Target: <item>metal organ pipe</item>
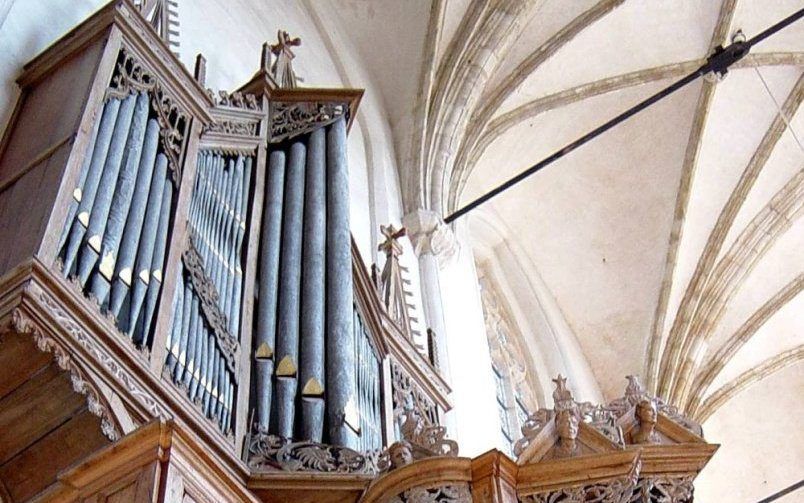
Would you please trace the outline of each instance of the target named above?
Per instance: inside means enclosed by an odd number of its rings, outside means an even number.
[[[326,222],[326,141],[324,128],[319,128],[310,135],[307,158],[303,232],[304,241],[302,262],[300,346],[301,417],[301,438],[318,442],[322,440],[324,421],[324,343]]]
[[[294,422],[298,369],[299,327],[301,274],[302,224],[304,200],[304,176],[306,157],[306,149],[303,143],[296,141],[291,144],[287,165],[282,227],[282,237],[279,278],[278,333],[282,335],[276,340],[276,404],[277,431],[281,436],[292,437]]]
[[[276,309],[278,297],[279,267],[279,259],[286,156],[283,150],[272,150],[269,155],[263,219],[262,224],[258,291],[259,299],[257,311],[257,326],[255,339],[256,393],[256,421],[260,428],[267,430],[269,426],[272,398],[272,380],[274,369],[274,352],[276,336]]]
[[[330,441],[335,444],[353,447],[357,445],[356,424],[356,397],[355,352],[352,321],[353,297],[351,239],[349,220],[349,181],[346,157],[346,122],[342,116],[327,129],[327,197],[328,225],[326,249],[327,259],[326,296],[326,351],[327,357],[326,380],[327,419],[329,426]]]

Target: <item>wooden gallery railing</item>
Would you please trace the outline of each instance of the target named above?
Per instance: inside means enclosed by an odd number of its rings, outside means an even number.
[[[170,418],[188,427],[236,472],[292,470],[376,472],[374,453],[403,436],[407,429],[437,428],[440,415],[449,408],[447,384],[390,315],[350,237],[346,135],[363,91],[359,90],[280,88],[276,71],[290,68],[283,42],[272,48],[280,59],[273,64],[267,47],[258,73],[236,93],[204,90],[204,61],[200,58],[191,76],[131,2],[114,0],[27,65],[18,81],[23,92],[0,146],[0,233],[5,250],[0,260],[0,315],[15,328],[46,340],[40,347],[61,351],[99,383],[104,429],[113,440],[156,418]],[[333,454],[328,462],[311,467],[292,452],[301,443]]]

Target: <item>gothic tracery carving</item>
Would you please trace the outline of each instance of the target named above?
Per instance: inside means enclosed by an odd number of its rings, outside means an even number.
[[[433,425],[437,424],[437,407],[419,386],[397,362],[391,362],[392,386],[392,400],[395,418],[409,410],[415,410],[425,423],[429,425]]]
[[[181,178],[181,158],[183,153],[185,136],[189,122],[188,116],[163,89],[159,82],[124,46],[120,51],[115,74],[107,91],[107,98],[123,99],[132,94],[141,92],[150,94],[152,109],[156,114],[160,129],[159,135],[163,151],[167,157],[173,183],[178,188]]]
[[[292,102],[272,101],[269,105],[270,143],[277,143],[289,138],[310,132],[320,127],[330,124],[348,112],[348,103],[320,102],[313,101],[307,102]]]
[[[408,489],[391,499],[389,503],[472,503],[471,491],[468,483],[462,482],[456,482],[447,484],[425,487],[416,487]]]
[[[245,136],[250,137],[257,136],[259,123],[256,121],[222,120],[205,125],[202,132],[207,133],[217,133],[232,136]]]
[[[237,357],[239,346],[237,339],[228,331],[228,323],[226,315],[219,309],[219,295],[212,280],[206,275],[203,265],[203,260],[190,239],[188,247],[184,252],[182,258],[186,269],[189,273],[193,288],[199,298],[204,318],[212,329],[219,347],[229,369],[234,377],[237,381]]]

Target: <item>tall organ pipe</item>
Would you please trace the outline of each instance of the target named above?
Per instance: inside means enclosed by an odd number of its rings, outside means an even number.
[[[262,228],[262,242],[260,259],[259,298],[257,314],[256,348],[255,353],[257,392],[256,406],[258,427],[268,430],[272,397],[272,376],[274,369],[274,351],[276,336],[276,312],[278,293],[280,244],[286,155],[283,150],[275,150],[270,153],[269,158]]]
[[[237,262],[234,284],[234,301],[229,313],[230,319],[230,332],[234,334],[238,333],[238,328],[240,320],[240,310],[242,299],[243,275],[243,270],[239,263],[242,257],[242,248],[243,240],[246,228],[246,218],[248,214],[248,201],[250,190],[250,185],[253,163],[252,157],[247,157],[245,165],[245,177],[240,206],[240,220],[237,227],[237,232],[235,248],[235,255]]]
[[[121,241],[136,187],[140,169],[152,169],[158,138],[158,125],[156,131],[146,125],[148,113],[148,101],[147,94],[142,94],[138,99],[123,165],[118,178],[114,196],[103,235],[100,253],[99,274],[93,275],[91,291],[102,305],[106,299],[113,277]],[[151,164],[144,166],[144,161]]]
[[[351,244],[349,220],[349,181],[346,157],[346,122],[342,116],[330,126],[327,132],[327,206],[328,210],[326,300],[326,351],[327,357],[326,380],[327,417],[331,443],[355,448],[357,442],[354,410],[356,405],[355,354],[352,313],[353,305],[353,294]]]
[[[298,367],[300,296],[301,276],[302,230],[306,153],[305,145],[299,140],[291,144],[287,165],[283,214],[279,280],[279,298],[278,333],[282,336],[277,338],[276,347],[277,422],[279,435],[292,438],[295,412],[295,403],[297,387]]]
[[[325,278],[326,224],[326,140],[324,128],[319,128],[312,133],[309,139],[307,156],[303,230],[304,242],[302,261],[301,298],[300,355],[301,407],[301,438],[318,442],[322,440],[324,420],[324,404],[323,393],[325,380],[324,369]]]
[[[167,159],[163,154],[157,156],[159,125],[155,119],[150,119],[147,126],[145,145],[130,207],[115,267],[115,273],[109,305],[110,310],[115,316],[119,315],[120,309],[131,284],[136,253],[139,244],[149,196],[154,185],[153,176],[155,172],[157,177],[166,175]]]
[[[112,139],[120,109],[121,101],[113,98],[104,107],[96,143],[82,190],[81,201],[78,206],[77,222],[73,225],[67,240],[64,261],[64,270],[66,274],[70,272],[89,223],[89,217]]]
[[[87,176],[95,147],[97,142],[100,125],[103,120],[95,120],[93,123],[93,128],[79,173],[79,177],[69,206],[67,216],[65,220],[66,224],[63,229],[57,249],[61,252],[73,225],[76,214],[83,195],[83,189]]]

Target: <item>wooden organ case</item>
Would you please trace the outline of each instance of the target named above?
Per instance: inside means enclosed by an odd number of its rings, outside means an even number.
[[[580,418],[582,456],[557,462],[543,445],[555,431],[555,417],[539,410],[519,465],[495,450],[474,460],[457,457],[458,449],[439,422],[450,406],[448,385],[438,371],[433,348],[414,344],[400,284],[396,229],[386,230],[387,273],[370,275],[349,234],[347,135],[363,91],[296,87],[291,65],[293,40],[280,31],[278,44],[264,47],[258,72],[237,91],[214,93],[204,87],[205,62],[199,57],[193,75],[184,68],[140,8],[127,0],[108,4],[25,66],[17,82],[23,91],[0,145],[0,328],[0,501],[593,501],[589,499],[538,499],[541,492],[577,486],[591,468],[624,485],[642,473],[696,475],[714,449],[660,411],[657,429],[679,446],[635,448],[611,440]],[[628,431],[630,409],[623,404],[621,431]],[[629,501],[692,501],[644,498]]]

